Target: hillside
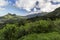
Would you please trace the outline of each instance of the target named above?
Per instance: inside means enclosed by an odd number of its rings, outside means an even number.
[[[47,14],[46,16],[49,17],[60,17],[60,7],[54,10],[54,11]]]
[[[38,20],[42,19],[46,20],[49,19],[53,20],[57,18],[60,18],[60,7],[56,9],[52,12],[48,13],[39,13],[37,14],[33,17],[30,18],[33,20]],[[34,15],[34,14],[33,13],[33,15]],[[32,15],[31,14],[31,16],[32,16]]]
[[[15,14],[7,13],[9,14],[7,14],[4,16],[0,17],[0,23],[2,23],[6,21],[6,23],[9,19],[9,21],[13,20],[17,20],[15,21],[27,18],[23,16],[18,16]]]
[[[0,17],[0,28],[4,27],[6,24],[10,24],[17,23],[19,22],[19,24],[24,24],[20,22],[23,22],[21,21],[25,22],[22,20],[24,20],[28,19],[24,16],[19,16],[15,14],[14,14],[9,13],[5,15]]]
[[[32,12],[34,13],[30,13],[32,14],[26,16],[27,18],[31,18],[43,16],[49,13],[45,12],[39,13],[40,12],[36,13]]]
[[[60,18],[58,18],[60,14],[59,10],[60,12],[60,8],[57,8],[56,10],[52,12],[45,15],[44,13],[44,15],[40,15],[38,12],[38,14],[34,14],[30,16],[31,15],[25,16],[20,16],[13,14],[8,13],[7,15],[0,17],[0,40],[60,40]],[[53,18],[55,17],[57,17],[53,20],[50,19]],[[42,14],[42,13],[41,12],[41,14]],[[57,16],[57,14],[58,14],[58,15]],[[32,16],[34,17],[31,17]],[[51,17],[52,18],[50,18],[50,17]]]
[[[54,11],[49,13],[45,12],[40,13],[36,13],[25,16],[17,16],[19,15],[9,13],[4,16],[0,17],[0,23],[4,23],[14,21],[18,21],[23,19],[26,20],[26,19],[33,20],[33,21],[36,20],[45,19],[50,18],[51,19],[60,18],[60,7],[54,10]]]
[[[35,13],[25,16],[17,16],[19,15],[9,13],[4,16],[0,17],[0,23],[4,23],[6,20],[6,22],[9,21],[14,20],[12,21],[17,20],[15,21],[23,19],[28,19],[39,20],[37,19],[41,20],[39,19],[45,19],[50,18],[51,19],[56,18],[60,18],[60,7],[54,10],[54,11],[49,13],[45,12],[39,13]]]

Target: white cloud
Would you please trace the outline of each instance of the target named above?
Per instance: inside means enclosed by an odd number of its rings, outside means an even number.
[[[54,2],[60,2],[60,0],[51,0]]]
[[[5,10],[5,8],[1,8],[0,6],[0,10]]]
[[[33,7],[36,0],[20,0],[16,1],[16,6],[18,6],[19,7],[27,10],[30,11],[29,9]]]
[[[0,0],[0,10],[4,10],[6,9],[2,7],[8,5],[8,1],[2,0]]]
[[[0,6],[5,6],[9,3],[8,2],[4,0],[0,0]]]
[[[60,0],[17,0],[16,2],[16,6],[20,8],[27,9],[25,10],[30,11],[30,9],[34,7],[36,1],[39,1],[39,7],[42,9],[40,11],[46,12],[50,12],[54,10],[59,7],[60,7],[60,4],[54,5],[49,1],[58,2],[60,2]]]
[[[60,7],[60,4],[54,5],[50,3],[50,0],[48,3],[48,1],[45,3],[41,3],[43,4],[40,8],[42,9],[40,11],[46,12],[50,12],[55,10],[56,8]]]

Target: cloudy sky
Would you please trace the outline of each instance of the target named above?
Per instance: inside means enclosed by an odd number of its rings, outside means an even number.
[[[0,0],[0,16],[4,15],[8,13],[13,13],[19,15],[27,15],[29,11],[30,13],[31,10],[30,9],[34,7],[36,2],[37,1],[39,1],[39,5],[41,13],[42,12],[50,12],[54,10],[59,7],[60,7],[60,0],[4,0]]]

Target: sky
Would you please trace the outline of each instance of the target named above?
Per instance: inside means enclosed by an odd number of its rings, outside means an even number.
[[[5,14],[10,13],[20,15],[24,16],[25,15],[30,14],[27,12],[31,12],[31,10],[35,5],[36,1],[39,1],[39,4],[40,12],[51,12],[55,10],[56,8],[60,7],[60,0],[0,0],[0,16],[7,15]]]

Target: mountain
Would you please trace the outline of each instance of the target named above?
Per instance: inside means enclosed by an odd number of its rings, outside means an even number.
[[[7,22],[11,23],[15,21],[19,21],[23,19],[25,19],[27,18],[23,16],[19,16],[15,14],[8,13],[7,15],[0,17],[0,24],[5,23],[9,23]]]
[[[28,18],[32,18],[36,17],[43,16],[49,13],[45,12],[41,12],[43,13],[33,13],[29,15],[25,16]]]
[[[54,10],[54,11],[49,13],[46,15],[44,16],[49,17],[60,17],[60,7]]]
[[[44,18],[42,19],[49,18],[57,18],[55,17],[60,18],[60,7],[56,9],[52,12],[48,13],[47,12],[37,13],[32,12],[32,14],[25,16],[19,16],[15,14],[8,13],[7,15],[0,17],[0,23],[4,23],[16,21],[19,21],[23,19],[23,20],[33,18],[35,20],[36,19],[39,19]],[[38,17],[40,18],[35,18],[35,19],[34,18],[34,17]]]
[[[42,19],[47,20],[48,18],[52,20],[57,19],[55,18],[60,18],[60,7],[54,10],[54,11],[49,13],[45,12],[41,13],[34,13],[30,15],[28,15],[26,16],[31,19],[28,20],[32,19],[30,20],[38,20]]]

